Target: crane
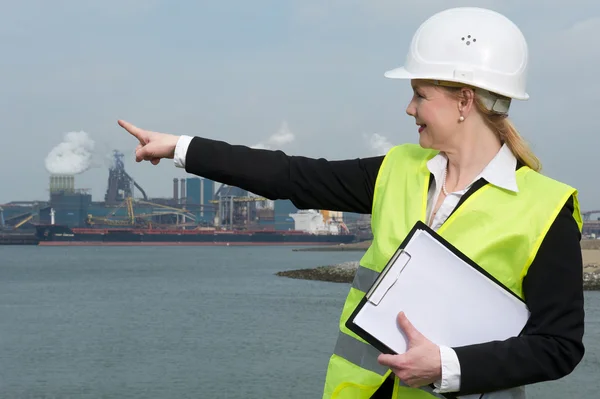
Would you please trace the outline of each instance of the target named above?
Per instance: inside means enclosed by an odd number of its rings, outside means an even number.
[[[196,221],[196,217],[184,208],[182,209],[166,205],[158,204],[143,200],[135,199],[129,196],[109,213],[104,217],[94,216],[88,213],[87,224],[92,225],[97,224],[123,226],[135,226],[138,224],[149,227],[152,223],[151,218],[155,216],[173,215],[174,214],[184,217],[191,221]],[[134,204],[145,204],[157,208],[162,208],[166,211],[156,211],[145,213],[141,213],[135,214],[134,208]],[[116,212],[124,206],[127,210],[127,217],[115,217]],[[177,223],[181,226],[189,226],[190,224],[182,223],[184,224]]]

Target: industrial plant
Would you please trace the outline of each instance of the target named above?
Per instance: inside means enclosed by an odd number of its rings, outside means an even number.
[[[125,170],[122,153],[115,150],[112,154],[112,162],[109,168],[104,201],[93,201],[89,190],[76,188],[75,174],[49,174],[49,199],[34,201],[13,201],[0,206],[0,244],[77,245],[283,245],[341,244],[372,239],[369,215],[318,210],[298,210],[290,200],[269,200],[237,187],[219,184],[211,180],[199,177],[175,178],[165,184],[172,184],[172,195],[167,198],[149,198],[145,191]],[[600,210],[583,211],[583,238],[600,239]]]
[[[0,206],[1,243],[7,244],[32,243],[43,244],[136,243],[151,245],[181,243],[192,245],[281,244],[325,244],[344,243],[371,238],[369,216],[321,210],[299,210],[288,200],[271,201],[239,188],[220,184],[208,179],[197,177],[175,179],[165,184],[172,184],[172,195],[167,198],[149,198],[145,191],[125,170],[122,153],[115,150],[112,154],[112,163],[108,170],[107,186],[103,201],[93,201],[89,190],[77,189],[74,175],[52,173],[49,177],[49,199],[41,201],[14,201]]]

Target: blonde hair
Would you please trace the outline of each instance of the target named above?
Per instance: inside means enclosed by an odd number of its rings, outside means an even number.
[[[532,151],[527,143],[522,137],[507,115],[503,114],[499,114],[489,110],[485,107],[479,97],[476,94],[475,101],[477,107],[484,117],[485,122],[499,138],[501,142],[506,143],[515,156],[521,163],[538,172],[540,172],[542,168],[541,162],[537,156]]]
[[[460,90],[465,87],[473,89],[475,93],[475,103],[478,109],[481,113],[485,122],[497,136],[501,142],[506,144],[513,153],[519,162],[535,171],[540,172],[542,168],[541,162],[531,149],[510,120],[507,114],[502,114],[489,110],[484,104],[481,98],[477,93],[478,89],[469,85],[459,84],[452,82],[441,82],[437,81],[437,86],[444,89],[460,98],[461,94]],[[509,100],[511,100],[507,98],[494,93],[495,96]]]

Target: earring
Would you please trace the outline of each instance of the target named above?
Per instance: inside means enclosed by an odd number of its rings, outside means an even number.
[[[459,121],[462,122],[465,120],[464,116],[461,115],[459,118]]]

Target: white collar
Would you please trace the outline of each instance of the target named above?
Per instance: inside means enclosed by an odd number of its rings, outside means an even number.
[[[500,150],[484,169],[471,183],[464,191],[470,187],[474,182],[481,178],[485,179],[489,183],[501,188],[515,192],[519,192],[516,180],[516,171],[517,159],[507,145],[504,143]],[[434,176],[437,185],[441,185],[441,179],[448,162],[447,157],[441,152],[427,162],[427,166],[429,170]]]

